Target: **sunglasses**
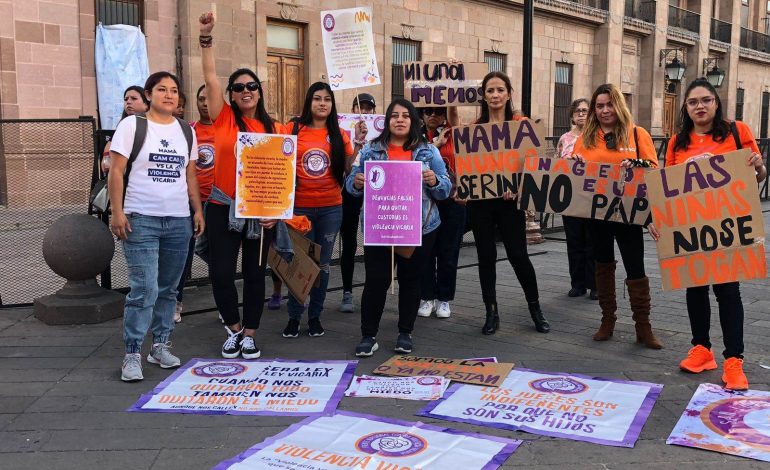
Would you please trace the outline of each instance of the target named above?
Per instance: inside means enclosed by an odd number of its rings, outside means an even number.
[[[617,144],[616,140],[615,135],[614,133],[608,133],[604,135],[604,139],[607,149],[611,150],[615,150],[617,148]]]
[[[442,108],[423,108],[423,115],[428,116],[442,116],[446,114],[445,110]]]
[[[247,89],[252,92],[260,89],[260,83],[252,81],[247,83],[235,83],[231,85],[230,90],[237,93],[241,93]]]

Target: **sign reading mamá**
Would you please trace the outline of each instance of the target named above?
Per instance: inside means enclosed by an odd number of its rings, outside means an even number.
[[[441,376],[454,381],[472,384],[482,385],[497,386],[503,382],[513,367],[514,363],[500,363],[488,362],[475,359],[458,359],[406,356],[394,356],[375,369],[374,373],[380,375],[403,376]]]
[[[647,225],[651,220],[644,169],[640,168],[624,168],[620,165],[613,164],[544,157],[527,157],[524,164],[524,171],[519,192],[519,203],[522,210],[528,210],[637,225]]]
[[[488,65],[484,63],[417,62],[404,63],[405,93],[406,97],[417,107],[444,106],[474,106],[483,100],[482,81],[488,70]]]
[[[669,290],[761,278],[767,275],[764,245],[764,227],[754,169],[746,163],[751,150],[745,149],[723,155],[692,159],[685,163],[650,172],[647,177],[653,221],[660,234],[657,247],[664,290]]]
[[[455,152],[455,160],[458,184],[457,193],[459,198],[472,200],[501,198],[506,191],[517,192],[525,157],[537,157],[539,148],[544,145],[545,128],[542,124],[527,120],[471,125],[454,128],[452,134]]]

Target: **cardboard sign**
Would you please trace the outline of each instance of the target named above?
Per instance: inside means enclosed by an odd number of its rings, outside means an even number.
[[[355,127],[358,122],[363,120],[367,127],[366,141],[370,141],[377,137],[383,132],[385,124],[385,115],[369,114],[338,114],[338,122],[341,130],[348,133],[351,143],[355,138]]]
[[[481,87],[484,76],[488,73],[488,66],[485,62],[477,63],[421,62],[404,63],[404,96],[417,107],[478,106],[479,102],[483,101],[483,91]]]
[[[651,220],[650,211],[645,180],[646,169],[640,168],[627,169],[615,164],[591,162],[581,162],[576,160],[544,157],[527,157],[524,164],[524,170],[519,189],[518,202],[522,210],[528,210],[637,225],[647,225]]]
[[[353,8],[321,12],[322,37],[329,84],[333,90],[340,90],[377,85],[381,84],[377,63],[372,32],[372,16],[371,7],[358,7]]]
[[[127,411],[144,412],[292,416],[329,413],[335,410],[356,368],[357,361],[347,361],[261,360],[253,361],[220,359],[192,359],[150,392],[144,395]]]
[[[483,435],[429,425],[349,412],[338,412],[333,415],[308,418],[236,456],[217,465],[213,470],[266,470],[322,470],[341,469],[396,470],[439,469],[494,470],[501,467],[522,441]]]
[[[363,233],[365,246],[422,246],[422,192],[423,188],[422,175],[422,163],[411,161],[364,161],[365,177],[363,211]]]
[[[666,444],[697,448],[764,461],[770,462],[770,393],[765,391],[751,390],[737,393],[725,390],[722,386],[711,384],[700,384],[667,440]]]
[[[245,218],[292,219],[295,196],[296,164],[296,153],[297,147],[296,136],[239,132],[236,147],[236,189],[235,200],[237,217]]]
[[[457,359],[405,356],[396,355],[372,371],[379,375],[404,376],[442,376],[450,380],[471,384],[493,386],[498,386],[503,382],[513,367],[514,363],[500,363],[471,359]]]
[[[683,164],[652,171],[647,177],[653,221],[660,235],[657,248],[664,290],[669,290],[753,279],[765,278],[767,274],[764,243],[764,225],[754,169],[746,164],[751,150],[745,149],[723,155],[692,159]]]
[[[529,120],[507,121],[499,123],[477,124],[452,129],[452,136],[454,145],[457,182],[457,196],[462,199],[473,200],[502,198],[506,191],[517,192],[525,156],[537,157],[539,149],[545,145],[545,129],[543,125]]]
[[[427,406],[418,415],[511,430],[518,430],[547,436],[564,438],[610,446],[633,447],[663,387],[659,384],[610,379],[578,375],[536,371],[527,369],[515,369],[499,387],[479,387],[457,384],[450,387],[442,399]]]
[[[320,257],[321,249],[320,245],[314,243],[292,228],[289,228],[289,234],[291,238],[294,251],[294,255],[291,262],[287,262],[271,246],[268,253],[268,263],[277,276],[286,284],[289,291],[300,303],[304,303],[309,295],[311,289],[318,284],[320,269]]]

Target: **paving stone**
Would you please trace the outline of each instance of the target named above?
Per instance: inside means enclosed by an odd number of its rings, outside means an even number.
[[[145,451],[121,450],[119,451],[60,452],[8,453],[2,455],[4,470],[28,470],[32,468],[93,470],[116,469],[128,469],[137,470],[150,468],[158,454],[158,450]]]

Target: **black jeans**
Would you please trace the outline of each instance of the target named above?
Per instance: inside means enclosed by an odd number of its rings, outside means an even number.
[[[479,276],[484,304],[496,302],[496,264],[497,258],[496,235],[496,229],[499,230],[508,260],[512,267],[524,291],[526,300],[530,302],[538,301],[539,297],[536,274],[527,252],[526,229],[526,217],[524,212],[516,208],[515,202],[501,199],[494,199],[467,202],[468,215],[476,246],[478,261]]]
[[[431,254],[426,257],[426,262],[422,269],[421,284],[421,298],[425,300],[453,301],[455,294],[458,262],[460,247],[465,230],[466,208],[450,199],[437,202],[436,207],[438,208],[441,222],[437,230],[436,240]]]
[[[361,300],[361,328],[362,336],[376,337],[385,305],[387,290],[391,283],[391,247],[375,246],[366,246],[364,250],[365,276],[365,282]],[[396,269],[398,278],[398,306],[399,318],[398,325],[399,333],[411,334],[413,330],[420,299],[420,267],[424,265],[433,248],[437,233],[436,229],[432,232],[422,236],[422,246],[416,248],[409,260],[395,254]]]
[[[187,278],[190,276],[195,248],[196,239],[191,237],[187,257],[184,269],[177,288],[178,292],[176,298],[177,302],[183,302],[183,293]]]
[[[342,222],[340,230],[341,245],[340,264],[343,286],[343,291],[347,292],[352,291],[354,269],[355,265],[355,259],[357,248],[357,240],[360,214],[363,201],[363,197],[357,197],[350,195],[344,188],[342,191]]]
[[[605,263],[615,262],[615,255],[614,244],[617,243],[627,275],[627,279],[632,280],[645,278],[644,261],[644,253],[643,230],[641,226],[612,222],[593,220],[591,224],[591,235],[593,243],[594,258],[596,262]]]
[[[744,310],[741,299],[739,282],[712,285],[717,302],[725,349],[722,354],[726,358],[734,357],[741,358],[744,350],[743,339],[743,332]],[[693,337],[692,344],[712,348],[709,335],[711,314],[709,298],[709,286],[686,288],[686,300],[691,329]]]
[[[565,232],[567,246],[568,262],[571,281],[571,287],[577,289],[595,289],[595,264],[593,250],[593,246],[589,228],[591,221],[588,219],[566,216],[562,216]]]
[[[264,307],[266,259],[274,230],[265,230],[263,239],[247,239],[244,231],[240,233],[228,230],[229,206],[217,204],[209,204],[206,213],[206,223],[209,242],[209,252],[210,258],[209,269],[215,303],[226,325],[234,325],[241,321],[238,306],[238,292],[235,285],[236,266],[239,252],[242,247],[243,300],[243,327],[250,329],[258,329]],[[260,244],[263,243],[262,260],[259,260]]]

